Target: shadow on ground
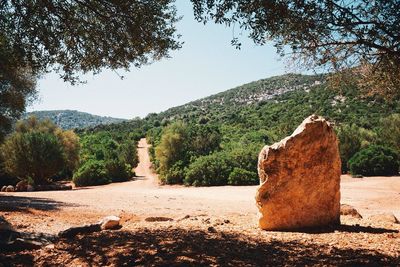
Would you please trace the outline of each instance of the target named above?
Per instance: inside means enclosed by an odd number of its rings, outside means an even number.
[[[4,195],[0,194],[0,211],[3,212],[11,211],[24,212],[29,212],[30,209],[50,211],[48,210],[57,210],[63,206],[73,206],[72,204],[68,204],[63,202],[59,202],[48,198],[30,197],[17,196],[9,195]]]
[[[207,232],[196,230],[191,230],[175,229],[149,230],[139,229],[134,232],[121,231],[111,232],[101,232],[83,236],[79,236],[71,240],[65,239],[58,241],[55,245],[55,249],[37,251],[35,255],[30,252],[18,253],[11,255],[0,255],[0,262],[6,263],[5,266],[21,265],[26,266],[38,265],[51,266],[74,266],[78,265],[87,266],[133,266],[137,265],[152,266],[207,266],[211,265],[224,266],[280,266],[284,265],[293,266],[315,265],[352,266],[396,266],[400,264],[400,259],[382,254],[376,251],[356,249],[342,249],[320,244],[306,244],[295,241],[288,242],[259,240],[242,235],[222,233],[211,234]]]
[[[335,226],[318,228],[308,228],[290,231],[289,232],[305,233],[312,234],[330,233],[334,232],[355,233],[366,233],[373,234],[394,233],[399,233],[399,231],[397,230],[377,227],[367,226],[362,226],[357,224],[355,225],[340,224]]]

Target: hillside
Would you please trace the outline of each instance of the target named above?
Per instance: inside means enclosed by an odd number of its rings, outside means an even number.
[[[254,104],[271,100],[281,95],[291,92],[308,90],[317,85],[324,83],[324,77],[320,75],[313,75],[287,74],[285,75],[277,76],[248,83],[195,101],[190,102],[181,106],[171,108],[166,111],[158,115],[164,119],[174,119],[178,117],[185,118],[207,115],[213,117],[213,113],[216,111],[220,111],[224,113],[253,104]]]
[[[306,117],[314,113],[325,117],[336,124],[352,124],[369,129],[376,127],[380,119],[389,115],[400,111],[400,106],[397,101],[392,103],[374,99],[362,98],[357,95],[357,91],[353,88],[342,88],[340,92],[327,88],[324,75],[316,75],[286,74],[248,83],[223,92],[178,106],[159,113],[151,113],[142,120],[136,119],[114,124],[97,126],[87,130],[91,132],[104,130],[115,131],[134,131],[143,134],[150,129],[165,126],[171,122],[179,120],[189,123],[229,125],[245,129],[262,129],[277,130],[277,135],[274,141],[289,133]]]
[[[349,160],[358,152],[371,146],[385,146],[400,152],[398,144],[398,125],[396,121],[400,120],[400,105],[398,101],[389,102],[383,100],[361,97],[356,88],[343,87],[336,91],[329,88],[324,76],[317,75],[302,75],[288,74],[253,82],[158,113],[153,113],[142,119],[138,119],[116,124],[103,125],[81,131],[80,134],[89,134],[106,131],[117,137],[124,133],[136,139],[145,135],[152,145],[150,152],[154,166],[164,183],[182,183],[193,185],[256,184],[258,180],[256,170],[258,153],[264,145],[276,142],[288,135],[309,115],[316,114],[324,117],[334,124],[340,141],[343,172],[349,171]]]
[[[25,114],[25,118],[33,115],[40,119],[49,119],[62,128],[65,129],[83,128],[92,127],[99,125],[104,125],[114,123],[119,123],[125,121],[124,119],[120,119],[116,118],[93,115],[88,113],[71,110],[53,110],[51,111],[36,111],[30,112]]]

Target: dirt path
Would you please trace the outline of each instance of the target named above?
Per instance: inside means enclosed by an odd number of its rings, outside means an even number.
[[[149,188],[153,187],[153,188],[158,186],[158,180],[157,175],[153,172],[151,168],[152,163],[151,165],[148,149],[150,147],[145,138],[143,138],[139,141],[138,146],[138,150],[139,163],[135,170],[135,173],[138,178],[135,184],[138,187],[144,187]]]
[[[123,230],[136,231],[151,231],[146,233],[155,238],[173,229],[184,229],[183,238],[192,238],[185,235],[192,231],[201,231],[207,236],[207,231],[212,227],[216,232],[245,235],[246,237],[260,239],[263,243],[273,239],[282,242],[296,242],[318,244],[324,247],[338,247],[352,250],[373,251],[393,256],[400,257],[400,250],[398,246],[400,239],[400,225],[377,224],[371,221],[345,218],[342,219],[344,226],[331,233],[316,234],[275,232],[260,231],[257,227],[257,212],[254,198],[256,186],[187,187],[181,186],[158,186],[157,177],[152,171],[148,153],[149,146],[143,138],[139,143],[138,151],[140,162],[136,169],[137,179],[129,182],[77,189],[71,191],[0,193],[0,213],[21,231],[29,231],[49,233],[56,233],[69,227],[94,222],[107,215],[116,215],[122,217]],[[341,185],[341,202],[355,206],[364,217],[383,212],[392,212],[400,219],[400,177],[380,177],[356,179],[343,175]],[[151,223],[146,221],[147,217],[163,217],[172,219],[172,221]]]

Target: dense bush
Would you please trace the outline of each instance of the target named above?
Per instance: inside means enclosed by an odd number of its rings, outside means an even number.
[[[117,159],[115,160],[110,160],[106,161],[105,165],[107,172],[107,177],[109,177],[110,178],[112,182],[119,182],[128,181],[132,176],[132,169],[131,165],[126,163],[123,161]]]
[[[49,133],[39,132],[28,132],[26,133],[15,133],[7,139],[2,148],[2,153],[4,153],[4,165],[6,172],[22,179],[32,178],[35,184],[44,184],[48,182],[51,177],[61,171],[65,165],[65,161],[62,146],[56,136]]]
[[[79,187],[81,186],[98,185],[107,184],[111,182],[108,172],[105,165],[104,161],[99,160],[89,159],[82,165],[80,167],[75,173],[73,179],[74,184]]]
[[[399,172],[399,158],[397,153],[393,149],[381,146],[371,146],[361,150],[354,155],[349,161],[350,172],[354,175],[375,176],[384,175],[382,176],[397,175]]]
[[[374,133],[363,128],[359,127],[355,125],[346,125],[346,124],[337,128],[337,133],[339,141],[339,145],[340,155],[342,163],[342,172],[347,173],[349,169],[348,163],[350,158],[359,151],[363,148],[367,147],[370,143],[374,142],[375,137]]]
[[[201,186],[205,186],[226,185],[227,183],[228,177],[232,169],[229,165],[228,161],[225,155],[221,153],[212,153],[214,154],[199,157],[189,165],[184,182],[188,185]]]
[[[230,174],[229,173],[228,184],[231,185],[252,185],[257,184],[259,183],[259,179],[257,173],[253,171],[249,171],[239,168],[234,168]]]
[[[83,134],[81,141],[81,169],[87,171],[84,167],[88,164],[97,171],[100,164],[94,165],[93,162],[101,162],[105,170],[105,174],[97,177],[101,180],[96,182],[96,178],[83,177],[78,171],[75,175],[79,181],[80,178],[85,184],[83,185],[95,185],[113,182],[120,182],[129,180],[134,174],[132,170],[138,163],[138,158],[136,144],[136,136],[134,137],[129,134],[109,132],[107,131],[99,131],[99,132],[87,134]]]
[[[182,184],[185,176],[186,170],[186,169],[182,161],[178,161],[167,170],[169,171],[165,171],[163,176],[159,177],[161,178],[161,182],[167,184]]]
[[[137,166],[139,162],[139,160],[137,152],[136,143],[132,140],[125,140],[127,141],[121,143],[118,150],[118,155],[121,161],[125,162],[125,164],[129,164],[131,166]]]
[[[15,176],[10,176],[12,175],[7,174],[4,168],[4,161],[2,158],[1,152],[0,155],[0,186],[17,184],[18,180]]]
[[[49,121],[38,121],[35,117],[31,117],[26,120],[18,122],[15,127],[15,132],[8,136],[1,148],[4,170],[9,176],[13,176],[24,180],[31,179],[34,183],[39,184],[47,183],[55,177],[60,176],[71,175],[78,163],[79,159],[79,138],[71,131],[64,131]]]
[[[383,144],[387,146],[389,146],[396,150],[397,153],[400,153],[400,114],[393,114],[381,120],[380,124],[379,135],[380,140],[379,141]]]
[[[160,137],[160,140],[155,150],[156,161],[153,161],[156,165],[162,181],[169,184],[182,183],[187,171],[186,167],[195,159],[202,156],[207,155],[212,152],[219,149],[221,139],[221,135],[218,128],[205,125],[188,125],[181,122],[176,122],[166,127]]]

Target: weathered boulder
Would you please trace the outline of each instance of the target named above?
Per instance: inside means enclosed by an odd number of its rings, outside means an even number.
[[[1,188],[1,192],[5,192],[7,187],[8,186],[2,186]]]
[[[101,229],[104,230],[112,229],[116,229],[120,227],[120,218],[116,216],[108,216],[106,217],[105,217],[99,222],[101,226]]]
[[[14,186],[10,185],[6,187],[5,192],[14,192],[15,191]]]
[[[16,191],[22,192],[26,192],[27,190],[28,185],[27,181],[23,180],[19,182],[16,185]]]
[[[266,230],[291,230],[340,224],[340,186],[341,164],[338,147],[338,141],[332,127],[324,118],[313,115],[303,121],[301,125],[296,129],[292,135],[270,146],[265,146],[259,154],[258,169],[260,180],[260,185],[256,194],[256,201],[260,214],[259,227]]]

